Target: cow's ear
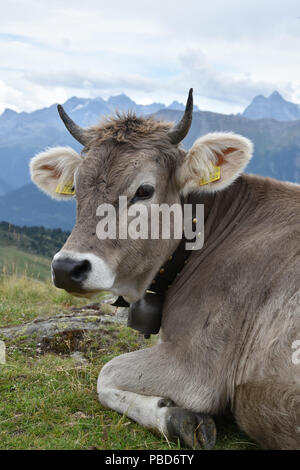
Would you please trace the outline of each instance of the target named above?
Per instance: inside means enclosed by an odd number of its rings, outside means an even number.
[[[185,194],[193,190],[213,192],[221,190],[230,185],[241,173],[252,156],[253,149],[253,145],[250,140],[242,136],[231,133],[210,133],[196,140],[189,152],[186,155],[176,174],[177,183],[180,191]]]
[[[52,197],[56,199],[67,199],[74,196],[74,174],[79,165],[82,161],[82,157],[71,148],[69,147],[55,147],[38,154],[30,160],[30,168],[31,178],[34,183],[45,192]]]

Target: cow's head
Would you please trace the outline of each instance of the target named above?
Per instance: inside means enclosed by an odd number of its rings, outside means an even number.
[[[230,185],[241,172],[251,157],[252,145],[246,138],[229,133],[212,133],[198,139],[189,151],[185,151],[179,144],[189,131],[192,119],[193,98],[190,90],[185,112],[181,121],[174,127],[169,123],[157,121],[150,117],[137,117],[131,114],[107,119],[98,126],[82,129],[67,116],[62,107],[58,107],[60,115],[70,133],[84,146],[81,156],[69,147],[60,147],[49,149],[33,158],[30,165],[32,180],[43,190],[54,198],[69,198],[73,195],[57,194],[57,187],[63,188],[67,183],[74,187],[77,204],[77,219],[74,229],[60,252],[55,255],[52,263],[53,279],[56,286],[75,294],[89,295],[107,289],[133,302],[142,296],[162,264],[167,260],[179,243],[179,239],[132,239],[121,239],[116,232],[116,239],[99,240],[96,230],[99,219],[97,209],[102,204],[112,204],[118,213],[118,199],[120,195],[127,196],[128,203],[123,210],[127,211],[134,205],[141,204],[149,209],[152,204],[178,204],[190,191],[219,191]],[[199,186],[200,178],[207,178],[214,166],[221,168],[219,180]]]

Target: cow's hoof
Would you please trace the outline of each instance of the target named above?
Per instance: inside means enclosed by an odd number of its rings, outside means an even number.
[[[204,414],[192,412],[192,411],[177,407],[173,407],[168,409],[166,417],[167,421],[167,426],[168,436],[170,440],[180,440],[181,443],[195,450],[207,449],[208,450],[214,448],[216,441],[216,428],[213,419],[209,416]]]

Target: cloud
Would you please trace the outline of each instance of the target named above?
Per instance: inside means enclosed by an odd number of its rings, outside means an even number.
[[[243,104],[247,104],[256,94],[260,93],[269,94],[275,89],[279,82],[269,81],[270,82],[261,81],[255,81],[250,74],[223,71],[212,65],[201,50],[188,49],[178,56],[184,71],[180,80],[182,82],[189,82],[194,84],[199,95],[203,95],[213,100],[217,100],[231,103],[234,105]]]
[[[0,79],[0,109],[10,108],[16,110],[17,110],[17,108],[14,103],[18,101],[22,96],[22,92],[10,87],[4,82]]]
[[[49,74],[45,73],[28,74],[24,74],[24,78],[32,82],[49,87],[56,87],[56,86],[85,91],[92,91],[90,90],[102,91],[106,94],[119,92],[123,90],[128,90],[135,91],[140,90],[146,92],[152,92],[159,88],[159,83],[155,80],[148,79],[145,77],[137,75],[125,73],[121,75],[112,74],[100,72],[98,73],[92,69],[82,73],[80,70],[70,70],[59,73],[59,77],[56,73]]]
[[[105,97],[109,95],[124,92],[139,102],[185,100],[187,89],[191,86],[195,87],[197,105],[203,108],[226,112],[239,112],[257,93],[269,94],[276,88],[287,98],[300,102],[299,62],[300,36],[300,9],[298,1],[287,0],[283,3],[266,0],[254,0],[246,3],[235,0],[202,2],[191,0],[183,2],[148,0],[142,2],[135,0],[122,1],[116,0],[110,4],[101,0],[93,0],[65,2],[60,1],[11,0],[3,5],[1,13],[0,49],[1,93],[0,112],[7,106],[27,111],[56,102],[75,94],[86,97],[99,95]]]

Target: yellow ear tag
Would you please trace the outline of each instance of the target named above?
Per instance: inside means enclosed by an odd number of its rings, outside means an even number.
[[[56,193],[64,195],[74,195],[75,193],[74,184],[73,186],[73,181],[71,181],[62,186],[59,183],[58,186],[56,188]]]
[[[202,177],[200,178],[199,183],[200,186],[208,184],[214,181],[216,181],[220,179],[220,167],[218,166],[213,166],[213,168],[209,175],[209,179],[207,180],[206,178]]]

